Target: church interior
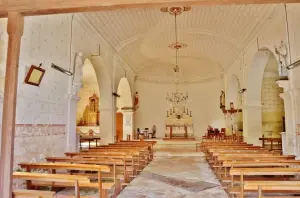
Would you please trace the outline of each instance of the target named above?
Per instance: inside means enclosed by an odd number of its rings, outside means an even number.
[[[208,1],[178,0],[113,0],[76,0],[10,1],[0,3],[0,181],[0,198],[201,198],[300,197],[300,24],[300,1],[296,0],[246,0],[234,1],[216,0]]]

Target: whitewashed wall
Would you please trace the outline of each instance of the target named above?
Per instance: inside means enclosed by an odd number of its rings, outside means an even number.
[[[16,118],[15,151],[15,165],[21,161],[39,160],[40,156],[63,155],[65,144],[65,126],[67,117],[66,112],[67,108],[66,95],[68,88],[68,84],[69,76],[56,71],[51,68],[51,62],[69,70],[70,48],[70,15],[52,15],[50,16],[26,17],[24,30],[21,47],[18,80],[18,90]],[[47,69],[39,88],[24,83],[25,75],[27,70],[33,64],[38,66],[41,62],[43,64],[42,68]],[[2,18],[1,27],[3,31],[1,35],[1,47],[4,51],[1,51],[0,74],[3,79],[5,74],[6,58],[7,36],[5,33],[6,27],[6,20]]]
[[[187,84],[180,86],[180,89],[183,93],[188,92],[189,98],[188,108],[192,111],[194,122],[194,132],[196,137],[200,137],[206,133],[207,126],[210,124],[214,127],[219,128],[225,127],[224,118],[223,114],[219,107],[219,98],[222,87],[220,82],[223,80],[214,80],[196,84]],[[156,84],[138,80],[136,83],[136,89],[139,93],[139,107],[135,114],[136,128],[151,128],[153,124],[157,126],[157,137],[159,138],[164,137],[165,131],[165,123],[164,123],[167,111],[169,106],[166,100],[166,95],[168,91],[170,93],[175,91],[175,85],[171,84]]]

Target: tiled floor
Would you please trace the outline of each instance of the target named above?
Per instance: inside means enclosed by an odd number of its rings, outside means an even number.
[[[126,187],[118,197],[119,198],[202,198],[227,198],[227,195],[220,185],[220,184],[204,159],[202,153],[195,153],[194,147],[184,146],[178,146],[169,146],[157,149],[155,159],[146,167],[142,173],[131,182],[129,186]]]

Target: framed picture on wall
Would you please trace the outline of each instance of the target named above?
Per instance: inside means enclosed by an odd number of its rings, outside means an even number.
[[[27,74],[24,82],[27,84],[33,85],[35,86],[39,86],[44,75],[45,71],[45,70],[41,68],[41,65],[40,66],[40,67],[39,67],[32,65],[31,66]]]

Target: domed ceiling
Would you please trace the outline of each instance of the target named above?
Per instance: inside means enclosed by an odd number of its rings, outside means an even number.
[[[181,82],[191,83],[219,77],[226,71],[233,61],[252,39],[255,39],[258,34],[269,22],[277,5],[235,5],[213,6],[192,6],[190,11],[184,12],[177,17],[178,35],[178,40],[188,46],[179,50],[179,65],[181,69]],[[132,69],[137,75],[138,79],[156,82],[174,82],[175,50],[168,47],[171,44],[175,42],[174,21],[174,16],[162,11],[158,8],[147,8],[125,9],[87,13],[78,15],[89,21],[106,40],[112,45],[122,58]]]

